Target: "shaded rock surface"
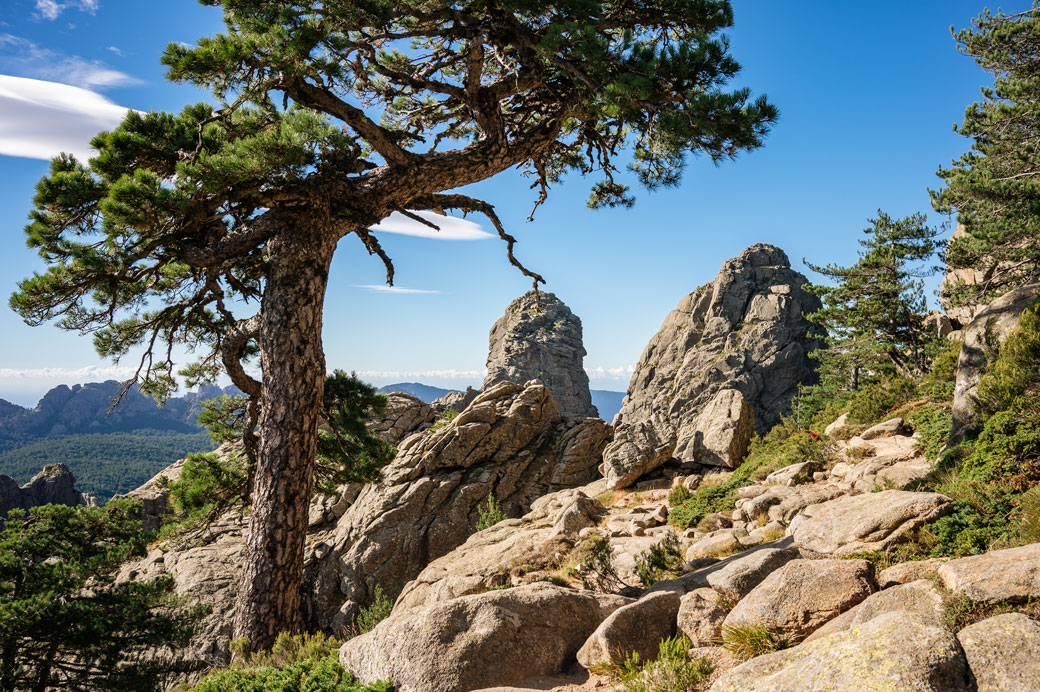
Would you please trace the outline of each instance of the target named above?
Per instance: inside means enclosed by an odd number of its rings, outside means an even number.
[[[973,689],[964,657],[956,637],[946,629],[922,624],[908,613],[894,612],[879,616],[862,626],[805,643],[790,649],[755,658],[723,674],[710,688],[710,692],[804,692],[808,690],[919,692],[967,692]]]
[[[57,504],[70,506],[87,505],[87,500],[83,494],[74,487],[75,479],[68,467],[63,464],[52,464],[47,466],[27,483],[21,486],[10,476],[0,474],[0,518],[4,517],[10,509],[28,509],[47,504]]]
[[[659,640],[674,635],[676,628],[677,614],[680,608],[681,596],[672,592],[663,591],[648,594],[636,602],[618,608],[601,623],[577,652],[577,661],[587,669],[624,661],[632,651],[638,653],[640,660],[647,661],[657,656]]]
[[[544,582],[463,597],[421,608],[395,612],[370,632],[347,641],[340,650],[340,662],[364,683],[392,678],[399,692],[464,692],[498,686],[518,686],[530,677],[558,675],[572,662],[575,654],[614,606],[602,607],[596,596],[548,584]]]
[[[804,290],[805,277],[792,270],[785,252],[771,245],[753,245],[725,264],[713,282],[684,297],[646,347],[632,376],[622,409],[615,419],[617,428],[615,440],[604,453],[604,474],[611,486],[626,486],[674,456],[684,461],[696,461],[698,426],[698,415],[720,390],[729,388],[741,393],[753,410],[755,429],[763,434],[787,411],[799,384],[811,380],[813,370],[807,354],[819,346],[819,330],[802,316],[819,308],[820,299]]]
[[[1040,623],[1024,615],[1016,613],[1008,613],[989,618],[964,628],[957,635],[976,683],[978,692],[1012,692],[1030,690],[1040,690],[1040,645]]]
[[[583,359],[586,353],[582,340],[582,321],[561,301],[552,293],[530,291],[512,302],[490,331],[487,373],[482,387],[483,391],[500,382],[522,383],[535,379],[541,380],[552,395],[562,416],[578,418],[599,416],[596,408],[592,405],[588,378],[583,366]]]

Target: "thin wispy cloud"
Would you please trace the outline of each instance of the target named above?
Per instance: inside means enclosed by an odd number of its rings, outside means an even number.
[[[0,154],[47,160],[63,152],[71,153],[84,162],[94,154],[88,143],[99,131],[113,129],[129,110],[89,90],[65,84],[5,75],[0,75]]]
[[[397,294],[439,294],[440,290],[416,289],[395,286],[379,285],[354,285],[355,288],[359,288],[374,293]]]
[[[6,73],[11,75],[53,81],[89,89],[94,88],[101,89],[136,85],[143,83],[139,79],[120,71],[111,68],[98,60],[88,60],[82,57],[65,55],[53,50],[42,47],[30,40],[7,33],[0,34],[0,63]]]
[[[37,14],[44,19],[53,20],[57,19],[63,12],[70,9],[74,9],[92,14],[96,12],[99,6],[99,0],[73,0],[69,2],[59,2],[56,0],[36,0],[35,7]]]
[[[109,46],[108,45],[107,50],[119,56],[123,56],[123,53],[118,47],[114,46]]]
[[[56,367],[19,369],[5,368],[0,368],[0,379],[21,379],[44,380],[50,379],[59,380],[69,384],[82,382],[115,379],[124,380],[132,376],[137,368],[126,366],[114,366],[92,365],[78,368],[66,368]]]
[[[610,367],[598,366],[590,368],[586,366],[585,370],[588,376],[592,379],[596,379],[629,380],[634,372],[634,366],[629,365],[621,367]]]
[[[398,234],[442,240],[482,240],[496,237],[484,229],[480,224],[461,218],[442,215],[426,211],[414,212],[437,226],[439,230],[423,224],[397,212],[393,213],[379,224],[372,227],[372,231],[385,233]]]
[[[355,374],[364,379],[464,379],[468,380],[483,379],[486,375],[486,369],[477,370],[446,369],[442,370],[358,370]]]

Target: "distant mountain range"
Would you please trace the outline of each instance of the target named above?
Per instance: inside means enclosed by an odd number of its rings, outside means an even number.
[[[385,394],[396,392],[402,392],[414,396],[427,403],[431,402],[454,390],[445,389],[414,382],[385,385],[376,391]],[[598,409],[601,418],[611,423],[621,407],[625,392],[621,392],[606,390],[590,390],[593,405]]]
[[[110,411],[111,403],[122,387],[117,381],[71,385],[61,385],[50,390],[33,409],[28,409],[0,399],[0,474],[8,475],[23,484],[49,463],[65,463],[76,477],[78,490],[97,492],[103,501],[115,493],[133,489],[173,462],[191,452],[211,450],[215,445],[197,421],[202,401],[238,391],[234,388],[204,387],[180,397],[172,398],[162,407],[135,387],[129,391],[117,407]]]

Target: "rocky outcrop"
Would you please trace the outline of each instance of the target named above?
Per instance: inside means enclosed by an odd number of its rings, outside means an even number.
[[[0,518],[4,517],[10,509],[28,509],[47,504],[55,504],[75,506],[88,504],[83,494],[74,488],[75,478],[65,464],[52,464],[47,466],[27,483],[21,486],[9,476],[0,475]]]
[[[1040,667],[1036,666],[1040,658],[1040,623],[1024,615],[1016,613],[1007,613],[992,617],[964,628],[957,635],[977,685],[977,692],[1011,692],[1019,690],[1040,690]]]
[[[475,530],[480,508],[493,493],[507,515],[515,518],[528,511],[534,501],[545,494],[593,480],[600,452],[609,434],[609,426],[599,419],[562,420],[548,388],[537,381],[522,385],[504,382],[484,390],[461,414],[439,429],[412,435],[399,444],[397,458],[383,470],[383,481],[367,486],[340,519],[324,556],[308,568],[307,579],[313,585],[314,601],[308,606],[319,626],[335,630],[350,624],[359,606],[370,601],[375,585],[395,596],[430,563],[464,543]]]
[[[877,592],[866,598],[863,602],[828,622],[809,636],[808,641],[862,625],[885,613],[898,611],[913,614],[918,622],[931,626],[943,626],[943,602],[942,595],[932,580],[920,580],[897,586]]]
[[[498,686],[518,686],[531,677],[556,675],[573,662],[576,652],[617,604],[616,599],[602,599],[589,592],[579,592],[543,582],[463,597],[421,608],[395,612],[372,631],[347,641],[340,650],[340,662],[364,684],[390,678],[399,692],[464,692]]]
[[[763,434],[787,411],[799,384],[811,380],[813,370],[807,354],[819,346],[819,329],[803,317],[821,307],[818,298],[804,289],[805,277],[792,270],[784,251],[769,245],[754,245],[725,264],[714,281],[683,298],[645,349],[633,375],[617,422],[616,439],[604,453],[604,474],[612,487],[623,487],[675,456],[679,460],[719,464],[719,458],[704,452],[698,442],[706,433],[700,414],[724,388],[739,392],[753,411],[755,429]]]
[[[963,433],[977,424],[974,414],[974,399],[979,381],[984,373],[988,357],[992,356],[995,349],[1017,325],[1023,311],[1037,301],[1040,296],[1040,284],[1031,284],[1013,290],[981,308],[962,332],[963,342],[957,367],[953,409],[953,427],[950,439],[955,442],[963,438]]]
[[[395,604],[396,609],[416,608],[462,596],[545,578],[545,569],[556,562],[559,555],[570,551],[580,530],[595,525],[602,510],[601,506],[577,488],[546,495],[534,502],[530,512],[519,519],[509,519],[472,535],[459,547],[427,565],[417,577],[406,585]]]
[[[889,690],[903,692],[967,692],[973,689],[964,656],[956,637],[944,628],[921,624],[911,614],[893,611],[880,616],[860,627],[833,634],[783,651],[755,658],[723,674],[710,688],[710,692],[800,692],[804,690]]]
[[[948,497],[940,494],[897,490],[887,490],[882,492],[845,496],[806,508],[792,520],[788,532],[798,546],[823,555],[841,557],[854,553],[885,549],[908,531],[938,519],[953,509]]]
[[[530,291],[512,302],[490,331],[487,372],[482,389],[486,390],[499,382],[523,383],[535,379],[541,380],[553,397],[562,416],[575,418],[598,417],[598,412],[592,404],[588,378],[583,367],[583,359],[586,354],[583,344],[581,320],[561,301],[552,293]]]
[[[368,429],[374,434],[385,441],[395,445],[410,435],[433,425],[438,416],[432,405],[426,403],[412,395],[398,392],[394,392],[387,395],[387,403],[383,414],[377,418],[371,419],[367,424]]]

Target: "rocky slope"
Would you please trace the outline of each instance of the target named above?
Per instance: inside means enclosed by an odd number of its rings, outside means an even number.
[[[811,380],[813,370],[807,354],[819,346],[819,330],[803,316],[821,307],[818,298],[804,290],[805,277],[791,269],[786,253],[771,245],[754,245],[724,264],[714,281],[686,296],[668,316],[641,356],[616,423],[615,439],[604,454],[604,474],[611,487],[624,487],[674,457],[681,461],[732,467],[740,462],[752,432],[764,433],[786,413],[799,384]]]
[[[519,383],[538,378],[546,386],[556,402],[561,415],[574,418],[597,417],[598,413],[591,401],[588,378],[583,367],[583,359],[586,354],[582,341],[582,321],[561,301],[553,293],[531,291],[512,302],[492,328],[489,337],[489,352],[483,390],[502,381]]]
[[[1006,611],[1040,596],[1040,543],[951,561],[929,560],[897,564],[882,570],[858,556],[880,548],[953,509],[948,497],[903,489],[930,468],[896,420],[837,444],[839,461],[828,468],[785,468],[742,490],[737,509],[725,517],[725,527],[706,532],[690,529],[678,534],[664,523],[669,511],[664,489],[606,493],[598,503],[588,496],[603,491],[604,481],[543,497],[522,520],[511,520],[481,532],[430,565],[404,589],[391,616],[371,632],[348,641],[341,650],[341,662],[368,682],[391,676],[403,692],[423,690],[527,692],[534,689],[576,692],[619,688],[617,681],[601,675],[605,666],[634,650],[652,659],[659,639],[681,633],[691,642],[692,654],[714,662],[710,692],[892,689],[946,691],[1040,689],[1040,673],[1033,663],[1040,626],[1031,616]],[[609,538],[614,568],[631,583],[633,556],[669,534],[676,535],[688,561],[680,573],[628,598],[584,590],[564,565],[573,565],[574,546],[595,533]],[[728,631],[764,626],[795,646],[743,662],[719,646]],[[975,604],[977,623],[966,626],[949,617],[964,599]],[[708,479],[678,476],[673,483],[698,485]],[[546,585],[544,578],[571,588]]]

